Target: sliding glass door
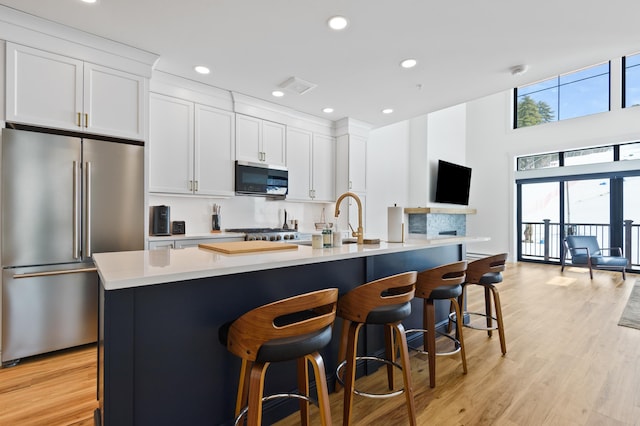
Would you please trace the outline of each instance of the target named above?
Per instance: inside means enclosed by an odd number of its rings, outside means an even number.
[[[637,195],[640,191],[640,176],[622,176],[573,176],[569,178],[547,179],[543,181],[517,181],[517,211],[519,238],[518,253],[519,260],[541,261],[551,263],[559,263],[563,255],[563,238],[568,235],[591,235],[596,236],[601,247],[621,247],[632,268],[640,270],[640,199]]]

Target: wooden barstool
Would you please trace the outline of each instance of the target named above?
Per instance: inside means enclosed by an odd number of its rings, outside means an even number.
[[[487,331],[489,337],[492,337],[492,330],[498,330],[501,348],[503,356],[507,352],[502,312],[499,293],[495,284],[502,282],[502,271],[504,271],[507,257],[507,253],[499,254],[472,261],[468,263],[466,281],[463,286],[463,292],[459,298],[458,302],[461,307],[465,307],[466,287],[470,285],[478,285],[484,288],[485,309],[484,313],[464,311],[463,316],[481,316],[486,318],[486,326],[482,326],[474,325],[470,320],[468,324],[463,324],[464,327]],[[456,322],[458,317],[453,311],[449,317]],[[495,311],[495,317],[492,311],[492,300]],[[492,322],[495,321],[496,325]]]
[[[405,396],[410,424],[416,426],[416,418],[407,341],[401,321],[411,314],[411,301],[414,297],[417,272],[413,271],[384,278],[361,285],[350,291],[339,299],[337,315],[344,319],[338,359],[342,362],[337,370],[338,381],[344,385],[343,425],[350,425],[354,393],[364,396],[384,397],[397,395],[401,392],[392,392],[388,394],[374,395],[356,391],[355,383],[356,362],[358,358],[377,359],[387,364],[389,390],[393,390],[393,368],[399,366],[402,370]],[[384,325],[386,354],[386,359],[371,357],[357,357],[357,344],[359,331],[363,324],[375,324]],[[397,346],[399,346],[401,365],[394,363]],[[394,333],[398,344],[394,346]],[[343,366],[345,371],[341,378]]]
[[[264,400],[279,397],[294,397],[300,399],[301,424],[309,425],[309,381],[307,360],[313,367],[316,383],[321,424],[328,426],[332,425],[324,362],[318,351],[331,341],[333,323],[335,318],[338,293],[338,289],[332,288],[300,295],[274,302],[249,311],[231,323],[221,328],[220,339],[227,346],[228,350],[242,359],[242,363],[235,410],[237,425],[246,412],[248,425],[257,426],[261,424],[262,414],[262,404]],[[267,368],[271,362],[285,361],[298,359],[298,394],[278,394],[263,398],[264,381]]]
[[[463,372],[467,373],[466,357],[465,352],[461,322],[456,322],[456,338],[444,333],[439,334],[453,341],[455,349],[448,352],[436,352],[435,300],[450,300],[457,318],[460,314],[460,307],[457,300],[463,293],[462,285],[465,281],[466,261],[459,261],[420,272],[417,277],[415,296],[424,299],[423,310],[423,329],[411,329],[406,331],[407,334],[414,332],[423,332],[424,347],[428,356],[430,388],[435,388],[436,362],[436,355],[451,355],[461,353]]]

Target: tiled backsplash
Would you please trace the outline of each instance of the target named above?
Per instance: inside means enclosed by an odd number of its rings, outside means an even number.
[[[298,219],[301,232],[310,232],[314,230],[314,223],[319,222],[322,214],[322,208],[326,207],[326,217],[333,216],[333,204],[310,203],[269,200],[263,197],[240,196],[223,199],[211,199],[195,197],[165,196],[154,194],[149,194],[149,205],[167,205],[171,207],[170,215],[171,221],[186,221],[186,234],[197,234],[210,232],[213,203],[221,206],[221,229],[256,227],[281,227],[284,222],[284,212],[286,208],[288,220]]]

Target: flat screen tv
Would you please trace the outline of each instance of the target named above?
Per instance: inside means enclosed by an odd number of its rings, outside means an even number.
[[[471,168],[441,160],[439,160],[437,175],[435,202],[464,205],[468,205],[469,199],[469,194],[471,175]]]

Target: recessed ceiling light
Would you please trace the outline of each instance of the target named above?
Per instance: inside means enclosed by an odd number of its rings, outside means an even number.
[[[336,30],[341,30],[345,29],[348,25],[348,21],[345,17],[341,16],[334,16],[328,20],[328,24],[331,29]]]
[[[417,60],[415,59],[409,58],[402,61],[401,61],[400,65],[401,67],[406,69],[415,67],[417,64]]]
[[[389,114],[393,113],[393,109],[389,108],[385,108],[387,109],[383,109],[382,112],[384,114]]]
[[[92,4],[97,2],[97,0],[82,0],[83,2]]]
[[[330,113],[334,112],[334,109],[330,107],[326,107],[325,109],[324,107],[322,111],[325,113]]]
[[[274,90],[272,93],[273,96],[276,97],[282,97],[284,96],[284,92],[278,90]]]
[[[194,70],[200,74],[208,74],[210,73],[210,69],[208,67],[204,66],[196,66],[195,65]]]

